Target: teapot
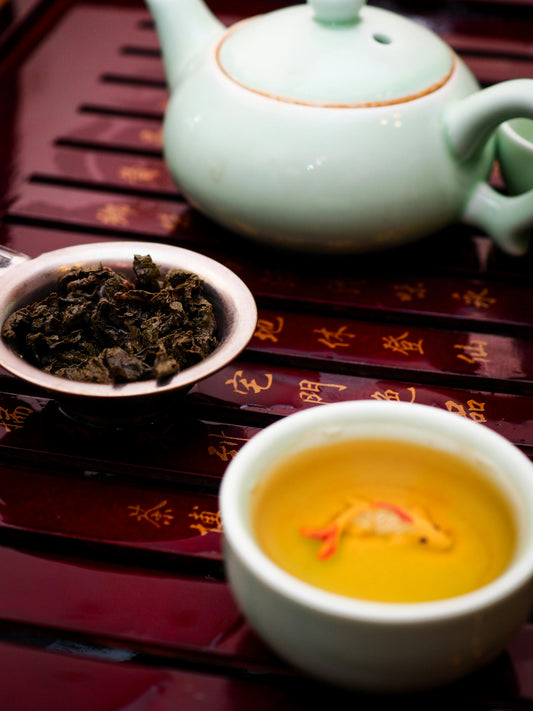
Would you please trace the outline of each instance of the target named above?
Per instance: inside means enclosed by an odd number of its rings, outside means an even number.
[[[159,37],[170,96],[163,123],[164,157],[174,180],[191,205],[231,231],[260,242],[306,252],[347,254],[398,246],[435,232],[452,223],[463,222],[485,231],[507,254],[525,254],[533,221],[533,190],[511,197],[493,189],[487,182],[494,164],[495,131],[502,122],[515,117],[533,117],[533,79],[509,80],[481,90],[473,74],[451,48],[428,28],[391,11],[365,5],[365,0],[309,0],[239,22],[227,29],[201,0],[147,0]]]

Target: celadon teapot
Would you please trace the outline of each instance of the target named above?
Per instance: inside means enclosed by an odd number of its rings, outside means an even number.
[[[494,132],[503,121],[520,116],[533,118],[533,79],[510,80],[482,90],[468,68],[446,43],[425,27],[390,11],[364,5],[364,0],[312,0],[244,20],[227,29],[201,0],[147,0],[158,32],[170,95],[164,121],[163,145],[166,162],[179,188],[192,205],[228,229],[264,243],[319,253],[354,253],[404,244],[459,221],[481,228],[505,251],[516,256],[525,252],[533,222],[533,191],[512,198],[495,190],[486,182],[494,163]]]

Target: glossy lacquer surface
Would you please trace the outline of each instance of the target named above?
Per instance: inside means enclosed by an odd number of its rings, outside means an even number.
[[[362,256],[322,258],[265,249],[219,228],[189,206],[171,180],[161,156],[161,124],[168,96],[156,37],[148,11],[141,4],[49,2],[34,10],[1,6],[11,13],[0,66],[0,192],[2,244],[36,257],[44,251],[91,242],[133,239],[163,242],[197,250],[224,263],[244,280],[256,298],[260,317],[252,340],[240,357],[175,401],[166,416],[137,426],[97,427],[77,420],[49,394],[0,371],[0,709],[7,711],[147,710],[292,711],[329,707],[386,708],[402,703],[402,698],[363,697],[308,681],[278,660],[248,628],[227,587],[223,571],[218,491],[226,467],[240,447],[266,425],[295,411],[349,399],[392,400],[425,403],[494,429],[533,457],[533,342],[532,253],[517,259],[504,255],[479,232],[455,225],[403,249]],[[454,47],[484,86],[507,79],[533,77],[532,2],[463,2],[376,2],[425,23]],[[454,686],[408,700],[419,709],[533,709],[533,627],[527,624],[492,665]],[[280,6],[263,0],[211,2],[211,7],[224,24]],[[495,189],[504,189],[497,169],[490,180]]]

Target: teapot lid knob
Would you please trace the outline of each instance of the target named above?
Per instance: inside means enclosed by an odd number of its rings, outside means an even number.
[[[307,0],[315,12],[315,19],[321,22],[334,24],[343,23],[350,23],[358,20],[360,11],[366,0]]]

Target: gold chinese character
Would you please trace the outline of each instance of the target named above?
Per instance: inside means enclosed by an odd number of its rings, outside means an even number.
[[[408,355],[412,351],[417,352],[423,355],[424,354],[423,347],[423,339],[419,339],[417,342],[407,340],[409,334],[407,331],[398,337],[395,337],[391,335],[382,337],[383,347],[404,355]]]
[[[227,462],[235,456],[238,450],[234,447],[232,442],[222,442],[215,446],[211,444],[208,448],[208,454],[212,456],[215,455],[219,457],[223,462]],[[231,449],[227,448],[231,446]]]
[[[455,413],[463,417],[469,417],[474,421],[483,423],[487,421],[484,412],[486,403],[476,401],[472,399],[467,401],[468,412],[462,404],[450,400],[445,403],[445,405],[448,411]]]
[[[270,286],[279,285],[286,288],[289,287],[294,287],[297,283],[295,278],[290,278],[286,271],[278,268],[266,267],[262,272],[262,281],[267,282]]]
[[[327,281],[335,291],[348,292],[353,296],[361,293],[360,288],[356,288],[354,280],[347,278],[333,278]]]
[[[221,440],[214,445],[208,445],[208,454],[211,456],[218,456],[222,461],[227,462],[235,456],[239,447],[243,442],[247,441],[246,438],[230,437],[225,437],[221,435],[212,434],[208,436]]]
[[[210,532],[218,533],[222,533],[222,525],[219,511],[199,511],[199,507],[195,505],[191,513],[188,514],[189,517],[194,519],[198,523],[191,524],[190,529],[197,529],[200,533],[203,536]]]
[[[158,213],[157,218],[162,228],[168,232],[173,232],[179,227],[186,229],[191,225],[191,213],[188,212],[182,215],[178,215],[171,213]]]
[[[496,299],[488,295],[488,289],[485,288],[478,292],[474,292],[473,290],[468,290],[461,294],[457,292],[452,294],[452,298],[463,301],[465,305],[488,309],[491,306],[496,303]]]
[[[423,283],[419,282],[415,284],[395,284],[393,288],[397,297],[402,301],[410,301],[416,298],[419,299],[425,299],[427,291]]]
[[[151,168],[135,165],[126,165],[119,168],[119,177],[123,180],[131,185],[136,185],[140,183],[153,183],[160,174],[159,170],[155,168]]]
[[[161,148],[163,143],[162,133],[162,129],[152,130],[154,129],[144,129],[140,131],[139,136],[140,140],[144,143],[147,143],[156,147]]]
[[[19,405],[12,410],[0,406],[0,424],[9,432],[12,430],[22,428],[26,420],[34,411],[28,406]]]
[[[274,342],[278,341],[277,335],[282,332],[284,325],[284,319],[281,317],[277,317],[275,322],[264,319],[258,319],[257,326],[254,336],[262,340],[270,340]]]
[[[316,333],[321,334],[322,338],[317,338],[319,342],[325,345],[330,349],[334,349],[338,347],[349,347],[350,343],[346,342],[345,339],[355,338],[355,334],[347,332],[347,326],[341,326],[335,331],[331,331],[325,328],[319,329],[314,329],[313,332]]]
[[[303,380],[299,382],[299,390],[300,388],[299,396],[304,402],[320,404],[324,402],[320,391],[324,388],[333,388],[340,392],[346,389],[346,386],[332,383],[321,383],[313,381]]]
[[[266,373],[264,375],[267,384],[261,385],[258,384],[255,378],[249,380],[243,377],[243,370],[237,370],[232,378],[225,381],[225,385],[233,385],[234,392],[241,394],[248,394],[249,390],[257,394],[262,391],[270,389],[273,381],[272,374]]]
[[[400,392],[392,389],[387,389],[383,391],[377,391],[373,393],[370,397],[377,400],[398,401],[402,400]],[[415,402],[416,392],[415,387],[408,387],[407,389],[410,393],[411,396],[409,400],[411,403]]]
[[[172,509],[168,508],[164,508],[167,504],[166,499],[158,504],[150,508],[144,509],[139,505],[131,505],[127,507],[130,511],[129,516],[134,518],[139,522],[144,520],[158,528],[162,525],[168,526],[173,519],[172,513]]]
[[[464,360],[471,364],[482,362],[489,362],[488,355],[485,349],[487,342],[476,339],[472,339],[471,343],[465,345],[459,344],[454,344],[454,348],[463,350],[463,353],[457,354],[457,358]]]
[[[129,205],[125,204],[110,203],[97,210],[96,219],[105,225],[127,227],[128,226],[130,217],[136,214],[136,210]]]

